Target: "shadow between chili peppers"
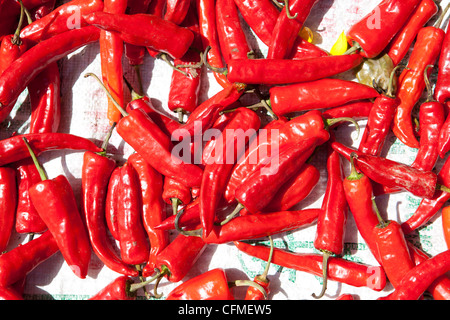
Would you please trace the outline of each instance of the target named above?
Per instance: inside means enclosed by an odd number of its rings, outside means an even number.
[[[315,31],[319,31],[319,27],[322,21],[324,21],[324,17],[332,7],[335,2],[334,0],[323,0],[316,3],[311,11],[310,15],[309,15],[304,24],[304,26],[308,27],[313,31],[314,35],[314,41],[313,43],[317,45],[323,43],[322,38],[319,32],[314,32]],[[324,31],[326,29],[320,29],[320,31]]]

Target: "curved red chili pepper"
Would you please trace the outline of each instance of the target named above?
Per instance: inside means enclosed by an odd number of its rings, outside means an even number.
[[[364,99],[376,98],[380,94],[373,88],[356,82],[339,79],[322,79],[314,81],[283,86],[275,87],[270,88],[270,104],[273,112],[279,116],[291,113],[314,109],[329,108],[340,106],[346,103]],[[326,100],[319,98],[324,94],[328,95]]]
[[[6,287],[14,284],[23,279],[40,264],[45,261],[59,251],[58,246],[50,231],[47,231],[38,237],[31,240],[22,245],[18,246],[7,252],[0,255],[0,287]]]
[[[421,0],[384,0],[374,8],[375,9],[352,26],[346,33],[350,45],[361,49],[361,54],[368,58],[373,58],[379,55],[388,45],[394,37],[401,29],[408,20],[410,16]]]
[[[89,298],[89,300],[136,300],[137,295],[135,291],[133,292],[130,291],[130,287],[133,282],[132,279],[127,276],[120,276],[114,280],[96,294]]]
[[[331,257],[328,262],[328,276],[330,280],[345,283],[352,286],[359,287],[366,287],[376,291],[380,291],[384,289],[386,285],[386,277],[384,272],[380,266],[370,266],[336,257]],[[273,264],[300,271],[309,273],[318,276],[322,276],[322,255],[311,253],[303,253],[291,252],[283,249],[275,248],[273,251],[272,262]],[[253,245],[242,242],[236,241],[234,243],[238,249],[254,257],[267,261],[270,253],[270,248],[262,245]]]
[[[7,167],[1,167],[0,170],[0,239],[0,252],[4,252],[8,245],[14,228],[15,220],[15,216],[18,196],[17,192],[16,173],[14,169]]]
[[[91,13],[103,11],[104,6],[103,1],[99,0],[72,0],[59,6],[50,13],[38,20],[37,20],[30,24],[21,31],[20,36],[22,39],[26,39],[33,43],[37,43],[51,38],[62,33],[67,32],[75,28],[79,29],[87,26],[85,16]],[[78,15],[76,19],[74,19],[74,12]]]
[[[163,179],[162,175],[149,165],[142,156],[137,153],[133,153],[127,160],[136,171],[139,179],[139,189],[141,193],[142,207],[142,222],[148,237],[150,244],[150,250],[147,262],[143,269],[143,273],[149,272],[151,273],[155,267],[156,256],[165,249],[165,248],[169,243],[169,235],[166,231],[156,229],[156,226],[160,224],[166,218],[166,214],[162,198],[163,186]]]

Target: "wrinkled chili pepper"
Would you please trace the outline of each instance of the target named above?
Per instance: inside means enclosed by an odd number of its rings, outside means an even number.
[[[23,279],[35,268],[59,251],[58,246],[50,231],[46,231],[42,235],[14,248],[7,252],[0,255],[0,287],[7,287]]]
[[[412,110],[422,95],[425,88],[425,80],[423,75],[428,65],[433,65],[436,61],[440,53],[445,33],[441,28],[429,26],[421,29],[418,34],[414,47],[408,62],[407,67],[402,73],[399,78],[398,98],[400,99],[400,104],[397,109],[392,130],[397,138],[406,145],[412,148],[419,148],[419,143],[414,134],[412,115]]]
[[[94,12],[101,12],[104,8],[104,3],[100,0],[72,0],[61,5],[44,17],[30,24],[21,31],[20,36],[22,39],[26,39],[34,44],[51,38],[62,33],[72,30],[76,27],[79,29],[87,26],[85,16]],[[74,11],[77,15],[77,18],[74,17]]]
[[[363,99],[377,98],[379,94],[374,88],[352,81],[337,79],[320,79],[320,80],[283,86],[273,87],[270,90],[270,105],[274,113],[279,116],[302,111],[316,109],[337,107],[349,102],[352,102]],[[319,98],[324,94],[328,95],[326,100]]]
[[[8,245],[14,228],[15,220],[15,216],[18,196],[17,191],[16,175],[16,171],[12,168],[6,167],[0,167],[0,236],[0,252],[2,252],[6,249]]]
[[[434,0],[422,0],[408,19],[406,23],[391,41],[386,50],[387,54],[391,59],[394,66],[397,66],[404,58],[407,54],[418,33],[426,24],[439,10],[439,9]]]
[[[157,230],[156,226],[166,219],[166,214],[162,198],[163,188],[163,178],[161,174],[148,164],[142,156],[137,153],[135,153],[129,156],[128,161],[137,173],[139,181],[139,189],[141,193],[142,209],[142,222],[148,237],[150,244],[150,250],[147,262],[143,269],[143,273],[153,270],[155,267],[155,261],[158,254],[164,250],[169,243],[169,234],[163,230]]]
[[[154,15],[146,14],[136,14],[132,15],[122,14],[112,14],[104,12],[97,12],[85,16],[88,23],[104,30],[117,32],[124,42],[130,43],[139,46],[151,47],[155,50],[166,53],[175,58],[180,58],[186,53],[193,40],[194,36],[190,30],[180,27],[173,23],[162,19]]]
[[[396,68],[392,72],[388,88],[386,92],[375,99],[373,106],[370,111],[368,119],[358,150],[366,154],[377,156],[381,154],[387,135],[390,133],[391,127],[395,113],[400,102],[393,88],[393,81],[395,76]]]
[[[409,0],[405,1],[399,0],[384,0],[374,8],[374,10],[365,16],[352,26],[346,33],[349,44],[356,49],[360,49],[362,55],[368,58],[373,58],[379,55],[388,45],[394,37],[408,20],[415,8],[419,4],[420,0]]]
[[[370,266],[363,264],[336,257],[331,257],[328,262],[328,279],[344,283],[357,287],[367,287],[375,291],[380,291],[384,289],[386,285],[386,277],[381,267],[377,266]],[[272,263],[284,267],[320,276],[323,274],[322,267],[322,258],[321,254],[291,252],[280,248],[275,248],[272,257]],[[235,240],[234,244],[240,250],[254,257],[267,261],[270,253],[270,248],[262,245],[253,245]]]
[[[91,247],[88,232],[80,215],[74,193],[71,185],[65,176],[60,175],[53,179],[48,179],[26,139],[22,138],[24,143],[28,149],[33,160],[40,173],[42,181],[30,187],[29,192],[30,198],[38,213],[46,225],[53,236],[66,262],[75,275],[82,279],[86,278],[91,256]]]
[[[271,40],[268,49],[267,58],[272,59],[284,59],[291,51],[301,29],[304,23],[314,6],[319,1],[315,0],[302,1],[300,0],[294,0],[285,4],[285,10],[282,10],[278,16],[272,34]]]
[[[120,276],[114,280],[102,289],[97,293],[87,300],[136,300],[136,291],[130,291],[130,287],[133,282],[131,278],[127,276]]]
[[[447,250],[436,255],[427,260],[422,262],[406,273],[398,285],[395,291],[384,297],[379,298],[379,300],[417,300],[430,286],[435,280],[450,270],[450,250]]]
[[[225,127],[222,134],[219,138],[221,141],[219,144],[220,148],[215,155],[214,162],[206,164],[200,188],[200,218],[203,231],[203,237],[207,237],[211,231],[216,218],[216,210],[225,190],[231,171],[239,156],[245,149],[246,145],[249,141],[259,128],[261,123],[259,116],[252,110],[244,108],[238,108],[233,114],[232,118]],[[250,131],[250,135],[246,134]]]
[[[94,27],[90,26],[78,29],[74,29],[52,37],[47,40],[41,42],[28,50],[11,64],[0,77],[0,108],[5,108],[15,101],[28,85],[33,78],[52,63],[57,61],[72,52],[83,46],[96,41],[99,39],[99,30]]]
[[[325,294],[327,286],[328,259],[333,255],[339,255],[343,253],[344,243],[345,226],[347,219],[348,206],[343,185],[343,170],[341,160],[339,153],[331,148],[328,143],[327,167],[328,177],[324,198],[322,202],[321,211],[318,217],[316,232],[314,240],[314,247],[323,253],[323,283],[321,292],[317,295],[313,293],[313,298],[320,299]]]

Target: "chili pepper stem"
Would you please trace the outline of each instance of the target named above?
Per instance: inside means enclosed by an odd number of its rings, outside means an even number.
[[[124,83],[125,83],[131,94],[131,100],[133,101],[138,99],[142,99],[143,97],[142,95],[136,92],[136,91],[129,82],[125,76],[123,76]]]
[[[171,62],[167,54],[165,53],[161,53],[156,56],[165,62],[174,70],[181,73],[182,74],[187,77],[189,76],[185,71],[181,70]]]
[[[214,72],[219,73],[226,75],[227,75],[228,71],[227,67],[221,68],[219,68],[211,66],[207,60],[207,55],[209,51],[211,48],[211,46],[207,46],[202,56],[202,62],[206,67]]]
[[[335,124],[343,121],[347,121],[350,122],[354,124],[357,130],[357,134],[359,138],[360,131],[360,127],[358,123],[352,118],[348,117],[339,117],[341,118],[328,119],[324,119],[324,121],[326,128],[328,128]]]
[[[289,6],[289,2],[288,0],[284,0],[284,5],[286,12],[286,14],[289,19],[296,19],[298,15],[298,13],[295,13],[295,15],[293,15],[290,13]]]
[[[182,124],[183,122],[184,124],[183,116],[184,118],[184,110],[182,108],[178,108],[173,111],[178,115],[178,122]]]
[[[345,55],[349,55],[354,53],[358,51],[359,50],[361,50],[361,46],[357,43],[354,43],[352,47],[348,49],[345,53],[342,54]]]
[[[432,68],[435,66],[433,65],[427,65],[424,71],[424,79],[426,86],[427,94],[427,98],[426,102],[428,102],[435,101],[433,97],[434,96],[433,94],[432,87],[429,80],[428,73],[428,69]]]
[[[273,255],[274,249],[274,245],[273,240],[271,236],[269,236],[270,244],[270,250],[268,260],[265,268],[263,273],[259,276],[264,280],[267,279],[267,275],[269,270]]]
[[[112,135],[114,129],[116,125],[116,122],[114,122],[111,126],[103,142],[101,147],[102,149],[102,151],[97,153],[99,155],[106,156],[106,153],[107,147],[109,143],[110,138]]]
[[[192,230],[186,231],[188,230],[183,230],[179,225],[179,220],[181,216],[184,212],[184,209],[183,209],[176,213],[176,216],[174,222],[175,229],[181,234],[187,236],[196,236],[201,237],[202,235],[202,229]]]
[[[178,207],[181,203],[181,201],[177,198],[170,198],[172,206],[173,214],[176,214],[178,211]]]
[[[22,41],[20,38],[20,31],[23,24],[23,22],[25,14],[25,8],[22,1],[20,0],[19,1],[21,7],[20,18],[18,24],[18,26],[11,41],[14,45],[18,45],[19,47],[22,43]]]
[[[138,80],[138,84],[140,92],[141,96],[142,95],[144,91],[143,86],[141,73],[140,69],[141,71],[140,65],[135,65],[134,68],[136,75],[136,76]]]
[[[322,262],[323,278],[322,289],[318,296],[314,292],[312,295],[315,299],[319,299],[322,298],[326,291],[327,287],[327,281],[328,275],[327,277],[328,271],[328,260],[332,253],[326,250],[323,250],[323,264]]]
[[[156,273],[154,276],[147,280],[142,282],[136,283],[134,283],[130,285],[130,290],[128,291],[132,292],[136,291],[141,288],[142,288],[151,283],[159,278],[161,278],[168,273],[168,270],[158,271],[160,270],[155,269]]]
[[[382,218],[376,203],[375,201],[375,197],[372,197],[372,204],[377,217],[379,222],[379,227],[381,228],[385,228],[387,225],[386,221]]]
[[[22,138],[25,144],[36,167],[42,180],[46,180],[48,179],[46,174],[44,170],[40,164],[28,141],[24,136],[23,138]]]
[[[263,295],[266,301],[268,298],[268,296],[266,290],[260,285],[253,281],[249,280],[236,280],[234,281],[228,282],[228,286],[231,288],[236,286],[250,286],[255,288],[259,290]]]
[[[123,116],[128,116],[128,111],[127,113],[114,98],[103,83],[98,77],[98,76],[92,73],[88,73],[84,75],[85,78],[90,77],[94,77],[103,89],[107,95],[113,103]]]
[[[395,97],[394,88],[394,81],[395,75],[398,69],[402,67],[400,64],[393,69],[391,73],[390,78],[386,92],[386,95],[389,97],[393,98]]]
[[[362,178],[363,174],[359,173],[356,169],[356,167],[354,163],[354,158],[356,158],[358,157],[356,153],[354,152],[352,152],[350,156],[351,170],[351,171],[348,177],[346,178],[350,181],[358,180]]]
[[[450,7],[450,4],[448,4],[441,14],[439,18],[438,17],[438,21],[437,19],[435,25],[436,26],[438,27],[436,28],[443,29],[443,25],[442,25],[444,18],[448,11]]]
[[[221,225],[223,225],[227,223],[235,217],[244,207],[243,205],[239,203],[235,208],[224,220],[219,223]]]
[[[439,184],[436,185],[436,190],[445,191],[443,192],[450,193],[450,188],[447,187],[443,185]]]

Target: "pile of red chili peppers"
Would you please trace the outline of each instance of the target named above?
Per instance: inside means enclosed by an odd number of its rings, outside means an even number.
[[[323,9],[320,0],[273,1],[269,0],[66,0],[0,0],[0,120],[6,123],[21,94],[27,89],[31,106],[29,132],[16,133],[0,141],[0,300],[26,300],[27,277],[54,255],[59,253],[76,278],[87,279],[93,256],[118,277],[88,300],[166,299],[171,300],[268,300],[273,292],[282,291],[283,283],[271,281],[269,266],[275,265],[317,276],[322,287],[309,288],[313,299],[357,300],[361,297],[346,292],[328,293],[328,280],[377,292],[379,300],[450,300],[450,156],[450,34],[447,30],[447,9],[431,0],[384,0],[347,30],[341,52],[328,52],[311,41],[307,17]],[[68,117],[62,109],[61,82],[65,80],[60,73],[61,60],[84,46],[99,44],[101,74],[85,73],[83,81],[90,81],[107,95],[105,114],[110,126],[100,146],[90,138],[67,133],[60,119]],[[192,269],[209,247],[226,245],[264,262],[264,271],[249,278],[230,280],[228,269],[200,266],[195,274]],[[164,62],[171,77],[166,113],[154,106],[141,78],[147,56]],[[82,152],[80,194],[66,175],[48,176],[41,155],[55,150]],[[377,197],[401,192],[420,199],[420,204],[408,220],[392,219],[395,214],[385,212]],[[442,216],[442,252],[431,256],[409,237]],[[274,239],[305,228],[316,228],[312,254],[274,246]],[[345,234],[359,234],[376,263],[349,260],[345,254]],[[388,61],[377,73],[386,75],[364,83],[339,76],[381,60]],[[389,135],[418,153],[411,164],[387,157]],[[317,163],[323,161],[326,175],[320,207],[312,208],[304,202],[314,189],[320,190],[321,170]],[[109,146],[111,135],[116,134],[135,152],[124,158]],[[338,130],[350,124],[360,133],[356,147],[342,140]],[[199,94],[205,81],[216,81],[221,89],[205,99]],[[22,244],[13,247],[11,240],[15,234],[26,235]],[[250,33],[268,50],[266,55],[249,39]],[[134,69],[133,81],[123,72],[126,62]],[[233,291],[236,286],[248,287],[242,297]],[[169,293],[162,289],[164,281],[176,285]],[[351,216],[356,229],[350,229],[348,221]],[[270,246],[260,243],[269,238]]]

